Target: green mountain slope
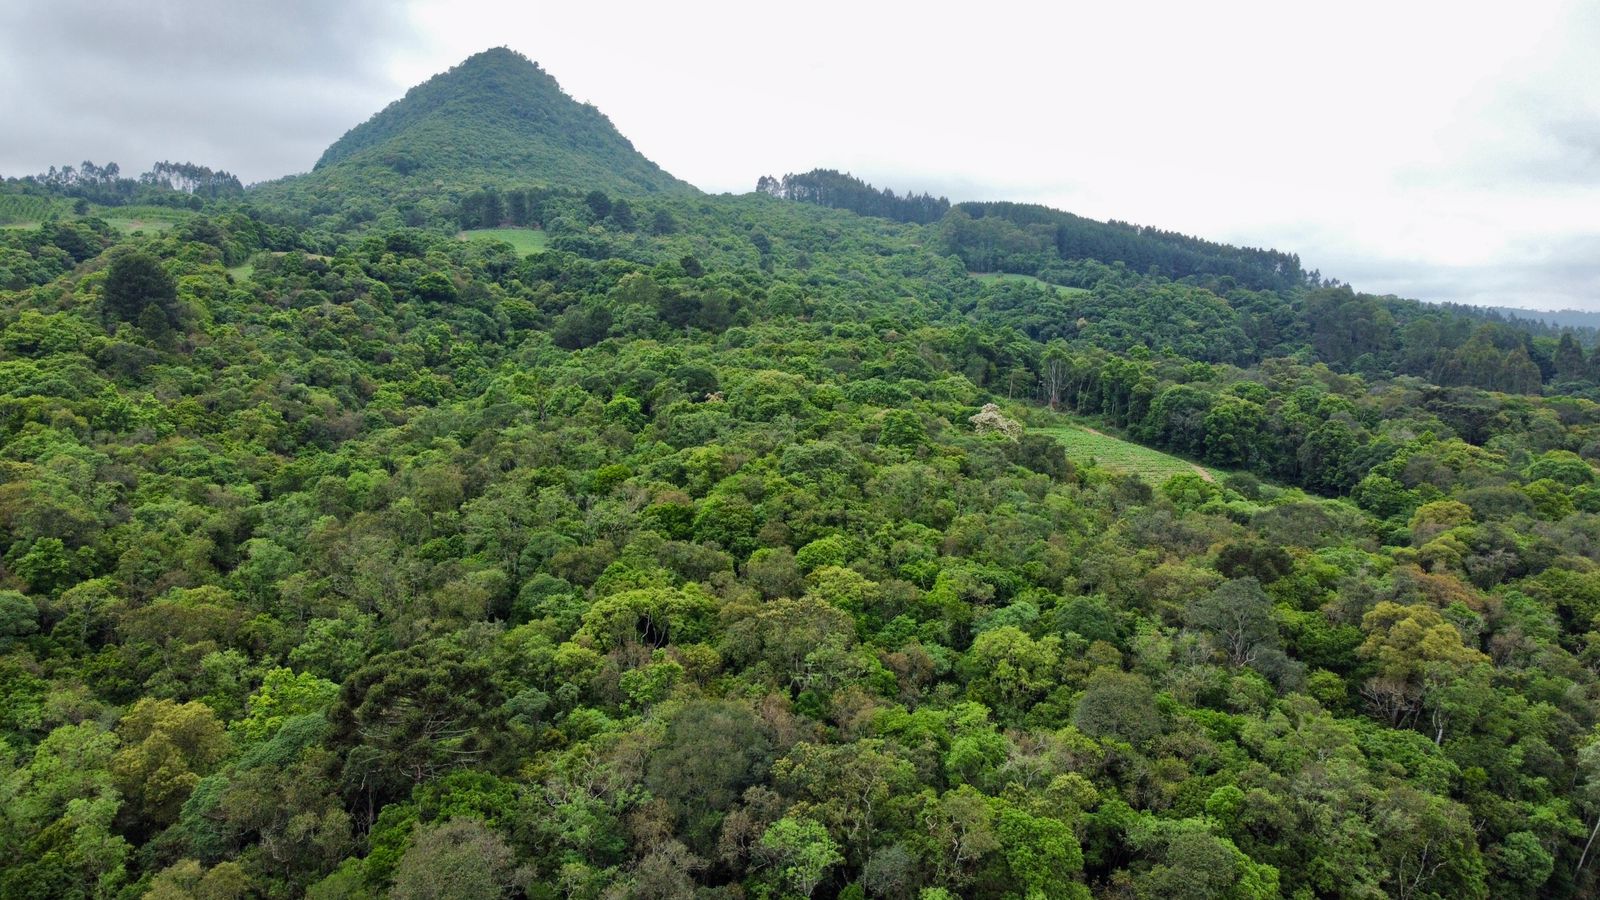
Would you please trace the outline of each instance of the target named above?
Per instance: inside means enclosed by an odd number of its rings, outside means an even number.
[[[600,111],[563,93],[557,81],[532,61],[509,49],[497,48],[477,54],[413,89],[330,146],[310,173],[258,186],[253,193],[266,201],[325,203],[346,207],[353,202],[421,202],[491,183],[602,190],[630,195],[695,191],[640,154]]]

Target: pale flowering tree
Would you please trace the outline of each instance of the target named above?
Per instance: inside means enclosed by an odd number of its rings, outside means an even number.
[[[978,434],[998,433],[1013,441],[1019,440],[1023,432],[1023,425],[1003,415],[996,404],[988,403],[981,408],[980,412],[969,418]]]

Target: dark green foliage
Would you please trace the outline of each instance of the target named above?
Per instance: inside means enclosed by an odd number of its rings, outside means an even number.
[[[1137,745],[1142,744],[1159,734],[1162,728],[1160,714],[1155,704],[1155,699],[1146,679],[1139,675],[1100,669],[1092,675],[1073,713],[1073,725],[1091,736],[1112,738]]]
[[[644,783],[656,796],[660,797],[684,828],[692,846],[710,848],[718,823],[746,788],[763,781],[771,762],[771,743],[761,723],[747,707],[735,701],[701,701],[689,703],[669,721],[663,741],[648,760]]]
[[[392,800],[408,795],[411,789],[453,769],[485,759],[495,740],[492,728],[501,700],[483,662],[454,647],[433,643],[373,658],[344,682],[337,704],[329,714],[334,727],[331,744],[343,752],[342,786],[346,795],[371,814]]]
[[[1232,247],[1174,233],[1117,222],[1102,223],[1036,205],[994,202],[958,204],[940,226],[949,251],[960,255],[970,268],[980,271],[1035,272],[1057,260],[1090,259],[1121,262],[1134,272],[1149,272],[1172,278],[1200,275],[1228,277],[1255,289],[1295,286],[1306,277],[1296,256],[1275,251]]]
[[[105,302],[109,313],[124,322],[139,323],[146,318],[147,311],[151,310],[169,326],[176,324],[176,282],[163,268],[160,260],[145,252],[131,251],[113,256],[104,285]]]

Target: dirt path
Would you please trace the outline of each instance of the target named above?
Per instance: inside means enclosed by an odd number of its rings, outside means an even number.
[[[1202,467],[1196,464],[1190,463],[1191,467],[1197,475],[1207,482],[1214,482],[1215,480],[1212,474]],[[1106,434],[1092,427],[1085,425],[1079,425],[1084,431],[1097,436],[1114,440],[1121,440]]]

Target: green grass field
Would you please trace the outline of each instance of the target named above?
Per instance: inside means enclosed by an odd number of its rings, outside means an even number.
[[[35,227],[41,222],[70,209],[67,205],[53,201],[49,198],[18,195],[0,195],[0,226],[18,228]]]
[[[140,231],[155,232],[166,230],[194,215],[191,211],[159,206],[122,206],[118,207],[92,206],[86,215],[99,217],[124,234]],[[72,211],[73,203],[69,200],[17,195],[0,195],[0,228],[31,228],[51,219],[70,219],[75,217]]]
[[[110,225],[125,234],[130,234],[136,232],[155,232],[167,230],[177,224],[178,220],[170,218],[162,218],[141,214],[120,214],[114,215],[103,215],[104,220]]]
[[[544,231],[530,228],[489,228],[463,231],[458,234],[460,240],[483,239],[491,239],[503,241],[512,245],[519,254],[526,255],[543,251],[548,246],[548,237]]]
[[[104,219],[107,223],[125,234],[142,231],[147,233],[164,231],[193,217],[195,213],[191,211],[151,205],[131,205],[118,207],[94,207],[89,214]]]
[[[1053,287],[1059,292],[1066,294],[1085,294],[1090,292],[1084,289],[1054,285],[1032,276],[1010,273],[968,273],[975,279],[981,282],[1019,282],[1028,284],[1038,287]]]
[[[163,231],[171,228],[175,223],[169,221],[151,220],[136,217],[132,218],[108,217],[105,222],[125,234],[132,234],[138,232],[144,232]]]
[[[1154,485],[1159,485],[1175,474],[1199,474],[1213,481],[1221,473],[1168,454],[1100,432],[1083,425],[1066,425],[1035,430],[1054,437],[1063,444],[1067,457],[1074,462],[1082,462],[1093,458],[1100,467],[1121,473],[1140,476]]]

